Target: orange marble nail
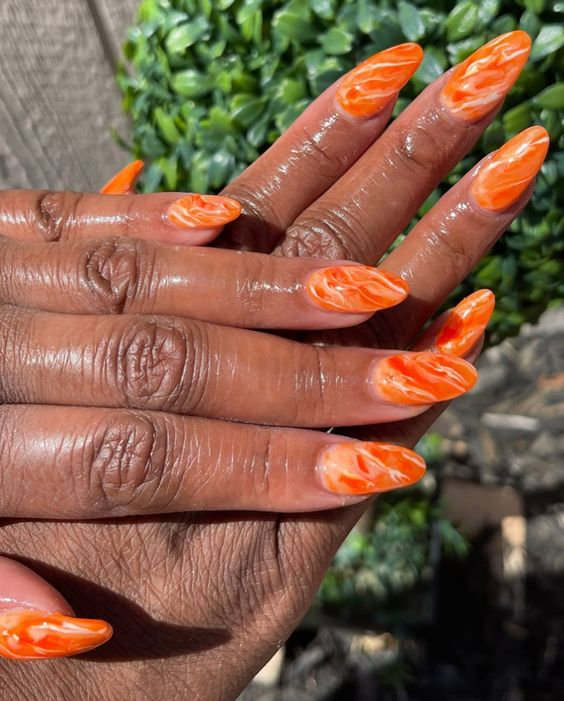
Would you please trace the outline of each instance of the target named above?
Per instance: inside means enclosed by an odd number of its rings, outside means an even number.
[[[323,451],[318,464],[318,469],[325,488],[331,492],[344,495],[358,495],[389,491],[411,485],[420,480],[426,470],[425,460],[413,451],[403,447],[384,443],[353,441],[333,445]]]
[[[241,206],[239,202],[230,198],[211,195],[188,194],[174,202],[168,210],[168,218],[171,223],[182,228],[212,228],[222,226],[238,218],[241,212]]]
[[[318,270],[311,274],[306,283],[306,289],[312,301],[317,305],[327,310],[351,313],[365,313],[395,306],[408,296],[408,285],[399,277],[380,269],[363,265],[329,267]]]
[[[140,160],[136,160],[126,166],[109,180],[100,191],[101,194],[128,194],[133,193],[135,184],[144,169],[144,162]]]
[[[525,191],[537,174],[543,163],[549,148],[550,139],[546,130],[538,125],[527,129],[515,136],[494,153],[492,157],[477,174],[471,186],[471,191],[476,202],[485,209],[492,211],[504,210],[514,203]]]
[[[347,74],[339,85],[336,96],[337,101],[341,108],[351,115],[358,118],[366,118],[375,116],[408,81],[418,68],[423,58],[423,50],[419,45],[412,43],[406,43],[389,48],[374,55],[360,64]]]
[[[497,37],[480,48],[456,67],[442,91],[442,100],[451,113],[468,122],[475,122],[487,115],[509,91],[514,84],[526,63],[531,49],[531,39],[525,32],[518,30]]]
[[[372,385],[379,398],[403,406],[419,406],[449,400],[464,394],[473,387],[478,377],[476,369],[469,363],[456,357],[429,352],[400,353],[377,361],[372,377]]]
[[[112,636],[112,628],[107,622],[100,620],[75,618],[58,613],[49,613],[41,611],[28,610],[0,611],[0,656],[15,660],[27,660],[65,657],[86,652],[106,643]]]
[[[495,305],[495,295],[489,289],[483,289],[475,292],[465,298],[449,313],[445,322],[436,336],[435,347],[438,352],[449,355],[462,356],[469,352],[484,332],[492,315]]]

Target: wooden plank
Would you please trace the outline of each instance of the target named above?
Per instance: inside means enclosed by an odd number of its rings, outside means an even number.
[[[0,63],[2,74],[0,85],[0,187],[72,188],[86,190],[97,190],[128,158],[113,141],[110,131],[112,126],[127,134],[127,122],[121,112],[119,92],[114,82],[111,64],[106,55],[87,0],[27,0],[23,2],[8,2],[1,0],[0,5]]]
[[[90,7],[106,46],[106,53],[115,67],[122,60],[121,49],[127,35],[127,30],[135,21],[140,0],[89,0]]]

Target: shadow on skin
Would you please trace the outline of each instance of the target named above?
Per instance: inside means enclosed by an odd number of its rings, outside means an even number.
[[[97,649],[81,656],[81,659],[97,662],[126,661],[167,658],[209,650],[226,643],[232,638],[228,629],[217,629],[176,625],[154,619],[140,606],[124,596],[88,580],[35,560],[6,553],[6,556],[16,560],[29,567],[53,585],[69,602],[79,617],[98,618],[109,620],[114,628],[114,636],[108,643]]]

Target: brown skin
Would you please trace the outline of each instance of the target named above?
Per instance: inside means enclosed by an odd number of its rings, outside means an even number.
[[[67,596],[77,613],[109,619],[117,630],[114,640],[89,657],[30,665],[0,664],[5,697],[43,700],[80,697],[107,700],[126,699],[181,698],[212,700],[234,698],[298,623],[308,607],[332,556],[367,504],[308,515],[196,514],[86,523],[5,522],[0,532],[0,550],[23,559]],[[271,251],[288,229],[277,252],[290,256],[302,254],[373,262],[406,223],[438,181],[474,144],[493,115],[474,125],[452,123],[447,133],[436,86],[431,86],[373,146],[369,146],[383,126],[376,122],[348,123],[345,151],[337,129],[322,133],[317,118],[333,104],[331,91],[290,130],[266,155],[229,187],[227,193],[244,202],[246,216],[226,231],[223,243],[257,250],[256,237],[270,231],[260,250]],[[524,206],[528,192],[509,211],[493,215],[481,213],[469,197],[467,179],[450,192],[388,260],[385,267],[405,275],[413,291],[409,302],[351,331],[338,332],[336,341],[349,345],[363,338],[366,346],[408,347],[428,318]],[[437,407],[421,416],[399,423],[359,429],[360,434],[413,446],[442,408]],[[108,235],[131,234],[131,227],[118,217],[104,225]],[[61,216],[74,211],[74,195],[66,195]],[[19,236],[12,219],[6,220],[5,235]],[[429,151],[427,143],[439,145]],[[0,199],[1,208],[10,198]]]

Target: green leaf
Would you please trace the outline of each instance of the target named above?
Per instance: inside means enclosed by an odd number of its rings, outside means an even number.
[[[503,115],[502,119],[505,130],[511,136],[530,126],[532,119],[530,103],[524,103],[509,110]]]
[[[537,15],[541,14],[545,8],[545,0],[524,0],[524,4],[527,9],[531,12]]]
[[[501,0],[481,0],[478,3],[478,20],[479,28],[482,29],[488,26],[498,14],[500,9]]]
[[[531,54],[531,61],[537,61],[551,54],[556,51],[564,45],[564,26],[558,25],[544,25],[540,31],[533,44]]]
[[[171,79],[171,86],[174,92],[184,97],[200,97],[208,93],[213,87],[213,82],[211,78],[193,69],[188,69],[175,73]]]
[[[246,128],[250,126],[262,113],[266,99],[251,95],[246,95],[242,94],[235,96],[231,104],[231,113],[232,119]]]
[[[447,59],[443,52],[434,47],[429,47],[426,51],[422,62],[418,70],[415,75],[415,78],[421,80],[423,83],[428,84],[432,82],[442,74],[447,66]]]
[[[331,20],[334,18],[335,8],[335,0],[310,0],[309,4],[312,10],[320,17],[327,20]]]
[[[545,109],[552,110],[557,110],[564,109],[564,82],[560,82],[547,88],[534,97],[534,103]]]
[[[398,16],[401,29],[406,38],[411,41],[418,41],[425,33],[425,25],[417,8],[412,4],[403,0],[400,0],[398,7],[399,9]]]
[[[193,45],[200,39],[201,39],[208,30],[208,23],[204,17],[200,17],[190,23],[182,24],[174,28],[168,35],[165,43],[167,51],[173,54],[180,54]]]
[[[338,55],[348,53],[351,49],[353,38],[351,34],[337,27],[333,27],[322,37],[321,44],[325,52],[330,55]]]
[[[280,12],[275,17],[272,23],[273,28],[277,32],[291,40],[302,42],[311,41],[315,39],[317,34],[311,23],[297,15],[292,14],[288,12]]]
[[[537,36],[541,28],[541,22],[538,16],[527,9],[523,14],[520,19],[519,25],[522,30],[528,33],[533,40]]]
[[[445,22],[447,33],[447,39],[450,41],[458,41],[471,35],[479,19],[478,7],[469,0],[467,0],[456,5],[449,14]]]
[[[168,114],[165,111],[162,107],[157,107],[154,112],[154,117],[161,133],[165,139],[170,144],[177,144],[182,138],[173,118]]]

